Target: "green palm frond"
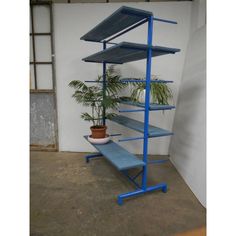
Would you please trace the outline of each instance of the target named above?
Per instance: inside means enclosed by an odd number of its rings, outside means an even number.
[[[69,85],[71,87],[75,89],[80,89],[84,91],[88,89],[88,86],[87,88],[86,84],[79,80],[74,80],[70,82]]]
[[[103,83],[100,83],[103,79],[103,75],[98,75],[96,81],[100,82],[99,83],[95,86],[88,86],[83,82],[79,80],[74,80],[69,83],[69,86],[75,89],[75,91],[72,96],[77,102],[83,105],[91,108],[91,114],[87,113],[82,113],[81,118],[87,121],[92,121],[94,125],[99,125],[103,121],[101,120],[103,108],[105,108],[107,112],[105,113],[106,117],[110,117],[115,115],[115,113],[111,113],[107,110],[113,109],[117,109],[119,102],[119,98],[118,93],[128,85],[120,82],[121,77],[119,73],[116,71],[115,66],[109,66],[106,72],[106,81],[105,92],[103,89]],[[103,99],[104,95],[104,91],[105,93],[105,99]]]
[[[171,90],[168,86],[167,84],[161,83],[151,83],[150,90],[153,100],[154,103],[169,105],[169,101],[174,98]],[[146,87],[146,83],[144,82],[145,78],[138,78],[140,81],[133,83],[132,84],[131,95],[131,99],[134,101],[138,101],[140,97],[142,92]],[[157,80],[159,79],[156,75],[152,76],[152,80]]]
[[[95,118],[90,115],[91,114],[86,113],[82,113],[81,116],[81,118],[87,121],[91,121]]]
[[[116,113],[107,113],[106,116],[107,119],[111,119],[113,117],[117,115]]]

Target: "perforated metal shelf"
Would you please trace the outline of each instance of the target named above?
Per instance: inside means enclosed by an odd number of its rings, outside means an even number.
[[[119,115],[112,117],[110,120],[124,126],[139,132],[144,133],[144,123],[127,117]],[[167,130],[161,129],[161,128],[150,125],[149,126],[148,133],[149,138],[154,137],[168,136],[173,135],[173,133]]]
[[[94,54],[82,59],[86,62],[90,62],[103,63],[103,62],[115,64],[121,64],[133,61],[135,61],[143,59],[147,57],[147,52],[148,46],[144,44],[133,43],[127,42],[122,42],[109,48]],[[152,57],[159,56],[167,54],[173,54],[180,51],[180,49],[166,47],[158,46],[152,46]]]
[[[116,143],[112,141],[107,142],[109,143],[103,144],[93,144],[91,143],[101,154],[119,170],[123,170],[144,166],[145,164],[142,160],[138,159],[134,154],[132,154],[120,146]],[[88,140],[88,136],[84,136],[86,140]]]
[[[108,38],[108,37],[120,32],[137,23],[153,15],[152,12],[142,10],[125,6],[122,6],[122,7],[115,11],[115,12],[100,23],[87,33],[80,38],[80,39],[88,41],[100,42],[102,40]]]
[[[163,105],[152,103],[150,103],[149,108],[149,110],[170,110],[175,108],[175,106],[171,105]],[[143,103],[136,102],[132,101],[129,101],[121,100],[120,103],[128,105],[130,105],[144,108],[145,106],[145,104]]]

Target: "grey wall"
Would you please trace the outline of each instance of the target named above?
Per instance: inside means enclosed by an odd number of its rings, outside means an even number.
[[[30,96],[30,143],[33,147],[48,148],[46,147],[55,148],[56,146],[56,142],[55,121],[56,117],[54,105],[54,99],[53,94],[48,93],[40,93],[34,94],[36,93],[31,93]]]
[[[171,141],[170,150],[171,160],[179,172],[201,203],[206,207],[206,36],[205,13],[205,1],[194,1],[192,9],[191,36],[188,45],[182,79],[179,93],[173,128],[175,134]]]
[[[93,147],[83,139],[83,135],[88,134],[90,123],[83,121],[80,117],[81,112],[87,111],[87,109],[76,103],[71,97],[73,90],[67,86],[71,80],[77,79],[84,80],[93,80],[102,70],[101,64],[90,63],[86,63],[81,60],[84,57],[101,50],[102,44],[81,41],[80,37],[97,24],[112,13],[122,5],[131,6],[151,11],[157,16],[162,18],[175,20],[179,23],[175,25],[160,23],[154,23],[154,44],[180,48],[181,52],[175,55],[164,56],[153,59],[152,74],[157,74],[163,79],[175,81],[171,85],[174,95],[174,102],[176,102],[182,73],[189,34],[190,24],[191,2],[164,2],[160,3],[122,3],[100,4],[55,4],[54,14],[55,18],[55,36],[57,89],[58,101],[59,135],[59,149],[62,151],[94,151]],[[150,116],[150,123],[172,131],[172,127],[175,111],[167,111],[164,115],[160,112],[152,112]],[[145,60],[125,64],[119,67],[120,71],[123,76],[144,76],[146,67]],[[128,41],[142,43],[146,43],[147,31],[147,24],[140,27],[115,40],[115,42]],[[149,154],[168,154],[169,148],[170,137],[150,139]],[[108,121],[109,133],[121,133],[125,136],[134,136],[140,134]],[[127,143],[122,143],[123,146],[133,153],[142,153],[142,141],[135,141]],[[127,116],[143,121],[143,114],[137,113],[135,114],[127,114]]]

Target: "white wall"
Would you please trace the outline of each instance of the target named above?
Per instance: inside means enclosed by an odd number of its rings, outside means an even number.
[[[154,23],[155,27],[154,36],[154,44],[173,47],[180,48],[181,52],[175,55],[171,55],[159,57],[153,59],[152,74],[158,74],[162,79],[173,80],[175,83],[171,86],[174,93],[174,101],[176,102],[181,78],[182,74],[190,27],[191,2],[163,2],[159,3],[121,3],[99,4],[55,4],[54,9],[56,66],[58,105],[59,133],[59,147],[60,151],[93,151],[94,149],[83,139],[83,135],[88,134],[90,124],[84,121],[80,118],[80,114],[88,109],[76,103],[71,97],[73,90],[67,86],[71,80],[77,79],[82,80],[92,80],[96,78],[97,74],[101,73],[102,65],[93,63],[85,63],[81,59],[102,49],[102,45],[98,43],[92,43],[81,41],[80,37],[121,6],[124,5],[131,6],[146,10],[152,11],[155,16],[178,21],[177,25],[166,24],[162,23]],[[160,112],[151,112],[150,117],[150,123],[171,130],[175,111],[167,111],[164,115]],[[136,62],[128,63],[119,67],[123,76],[145,76],[145,60]],[[149,154],[168,154],[170,137],[150,139]],[[127,41],[134,42],[146,43],[146,30],[147,26],[145,25],[134,30],[115,40],[115,42]],[[109,133],[120,132],[125,136],[141,135],[140,134],[108,121]],[[121,144],[133,153],[142,153],[142,141],[135,141]],[[128,115],[142,121],[143,119],[143,113],[129,114]]]
[[[170,150],[171,160],[179,172],[201,203],[206,207],[206,37],[205,14],[205,5],[204,1],[198,1],[194,0],[192,8],[191,35],[188,45],[182,79],[178,99],[173,128],[175,134],[171,141]]]

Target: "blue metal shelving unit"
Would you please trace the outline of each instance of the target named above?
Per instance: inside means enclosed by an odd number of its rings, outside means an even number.
[[[105,98],[106,78],[106,67],[107,63],[116,64],[121,64],[142,59],[146,59],[146,80],[142,81],[146,83],[145,104],[128,101],[122,101],[121,103],[138,107],[139,109],[118,110],[121,112],[144,112],[144,123],[121,115],[111,118],[112,121],[129,128],[142,133],[142,136],[136,137],[128,137],[119,139],[119,142],[138,140],[143,140],[143,159],[141,160],[120,146],[116,143],[112,141],[102,145],[92,145],[99,151],[97,153],[85,156],[88,163],[90,159],[103,156],[120,171],[135,185],[136,190],[118,195],[118,204],[122,204],[124,199],[142,194],[159,189],[166,193],[167,189],[167,183],[160,183],[154,186],[149,187],[147,184],[148,164],[159,163],[165,162],[167,160],[148,161],[148,138],[168,136],[174,133],[149,124],[149,111],[170,110],[175,108],[175,106],[154,104],[150,103],[150,85],[152,82],[165,83],[171,83],[174,81],[151,80],[151,73],[152,57],[175,53],[180,51],[180,49],[157,46],[153,46],[152,40],[153,36],[153,21],[158,21],[166,23],[178,24],[174,21],[167,20],[154,17],[151,12],[129,7],[123,6],[83,36],[80,39],[93,42],[98,42],[103,44],[103,50],[87,57],[82,60],[86,62],[103,63],[103,95]],[[142,44],[127,42],[122,42],[118,44],[110,42],[114,39],[147,22],[148,26],[147,44]],[[135,168],[138,169],[138,173],[131,177],[127,170]],[[134,79],[124,78],[120,82],[137,82],[138,80]],[[103,124],[106,125],[105,109],[103,109]],[[143,177],[140,185],[136,180],[139,176]],[[109,44],[114,45],[107,48]],[[112,136],[117,136],[121,134],[116,134]],[[85,81],[88,82],[96,82],[94,81]]]

